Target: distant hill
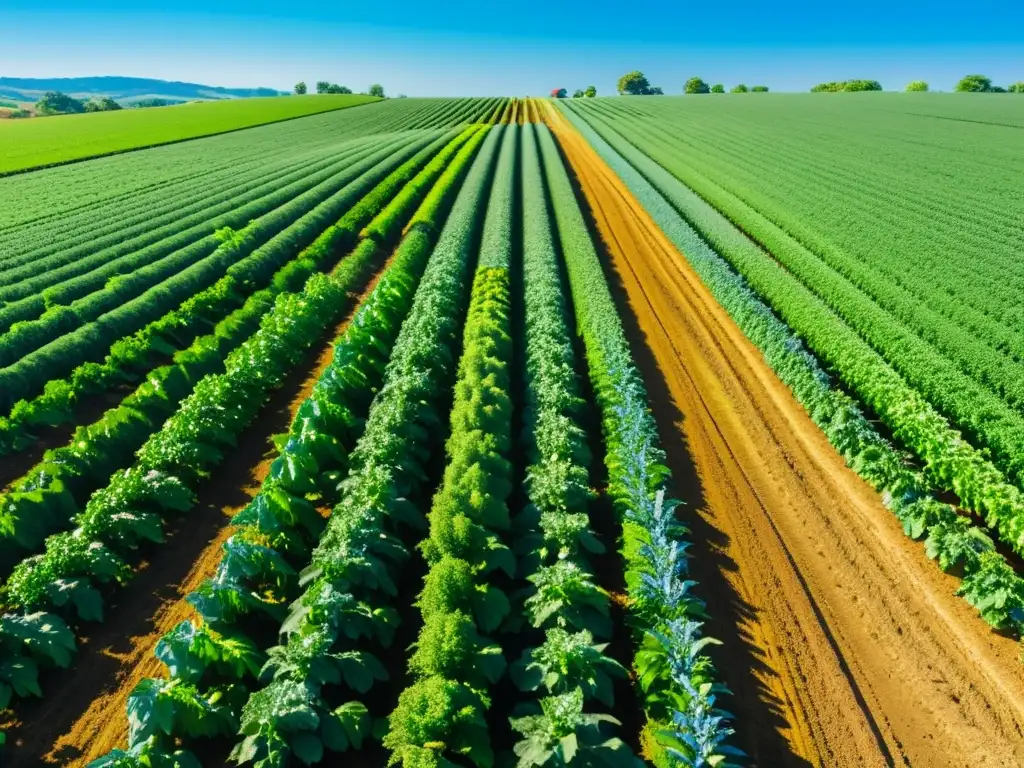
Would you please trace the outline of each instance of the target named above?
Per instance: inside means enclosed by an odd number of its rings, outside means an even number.
[[[0,77],[0,99],[34,103],[46,91],[58,91],[81,98],[97,95],[128,101],[157,97],[173,101],[209,100],[276,96],[283,93],[275,89],[265,88],[228,88],[191,83],[144,78],[109,76],[60,78],[22,78]]]

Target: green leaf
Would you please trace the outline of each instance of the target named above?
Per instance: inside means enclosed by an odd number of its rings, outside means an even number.
[[[318,736],[307,731],[300,731],[289,734],[288,740],[289,746],[292,750],[296,758],[305,764],[310,765],[319,762],[323,756],[323,744]]]

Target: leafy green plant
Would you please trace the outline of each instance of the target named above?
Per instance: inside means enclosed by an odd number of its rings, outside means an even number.
[[[533,627],[543,627],[553,621],[555,625],[581,630],[588,630],[604,638],[612,634],[607,592],[593,582],[591,575],[570,560],[562,560],[547,568],[541,569],[528,578],[537,591],[526,599],[524,607]]]
[[[582,690],[576,689],[569,692],[544,698],[540,700],[541,713],[511,719],[513,729],[525,737],[514,746],[514,754],[518,757],[517,768],[534,768],[573,765],[595,768],[606,766],[610,768],[640,768],[644,763],[635,757],[623,741],[606,733],[604,724],[621,725],[613,716],[601,714],[588,714],[583,712],[584,697]]]
[[[492,768],[494,763],[487,723],[483,715],[488,703],[479,693],[465,685],[438,677],[427,677],[413,684],[400,695],[398,705],[390,717],[390,729],[383,741],[384,746],[392,750],[388,765],[400,765],[406,768],[424,768],[428,766],[439,768],[453,768],[457,764],[445,759],[445,753],[462,756],[477,768]]]
[[[595,644],[591,633],[585,629],[572,634],[559,626],[548,630],[543,644],[535,648],[525,650],[521,659],[511,667],[511,677],[522,691],[537,691],[543,687],[549,694],[563,694],[579,687],[586,699],[593,698],[610,707],[614,705],[613,678],[625,678],[628,672],[616,661],[604,653],[608,643]]]

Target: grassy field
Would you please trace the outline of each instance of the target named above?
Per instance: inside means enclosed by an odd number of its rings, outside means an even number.
[[[357,95],[318,95],[281,98],[263,98],[187,104],[179,106],[62,116],[42,120],[0,122],[0,175],[210,135],[349,107],[377,100],[373,97]]]

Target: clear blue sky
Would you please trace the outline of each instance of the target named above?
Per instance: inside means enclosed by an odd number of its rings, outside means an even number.
[[[1024,79],[1024,2],[891,0],[866,0],[856,3],[802,2],[782,4],[744,0],[691,4],[678,1],[538,0],[364,0],[357,2],[234,0],[216,3],[185,0],[174,2],[132,1],[0,0],[0,75],[23,77],[122,75],[191,81],[215,85],[289,87],[298,80],[328,79],[360,90],[380,81],[391,95],[537,95],[557,86],[572,89],[594,84],[602,94],[612,93],[618,75],[637,68],[668,93],[679,93],[685,79],[696,74],[709,82],[767,84],[774,90],[804,90],[819,81],[860,77],[880,80],[886,89],[900,89],[909,79],[927,79],[934,89],[950,90],[962,74],[980,72],[1003,84]]]

